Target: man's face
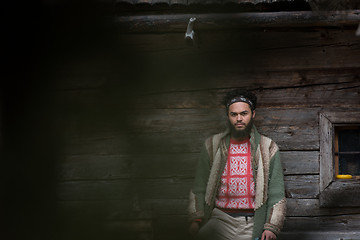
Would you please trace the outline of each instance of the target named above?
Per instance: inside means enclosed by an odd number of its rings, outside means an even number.
[[[255,111],[252,112],[250,107],[247,103],[242,102],[238,102],[231,104],[229,107],[228,114],[229,122],[233,136],[237,138],[245,137],[242,135],[248,135],[250,132],[252,125],[252,120],[255,116]]]

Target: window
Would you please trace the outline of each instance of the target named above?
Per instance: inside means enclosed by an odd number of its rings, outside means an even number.
[[[347,125],[343,126],[335,126],[335,172],[336,178],[341,179],[360,179],[360,125]]]
[[[360,112],[347,111],[345,112],[324,112],[320,113],[319,120],[320,146],[320,193],[319,198],[321,207],[356,207],[360,206],[360,182],[359,178],[360,174],[360,136],[359,132],[360,122]],[[342,179],[337,175],[353,175],[348,179]]]

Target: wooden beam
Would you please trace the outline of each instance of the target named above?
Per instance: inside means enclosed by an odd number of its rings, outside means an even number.
[[[191,17],[196,17],[197,20],[194,29],[197,30],[225,30],[236,29],[259,28],[280,28],[317,27],[356,27],[360,22],[360,10],[350,10],[348,11],[340,11],[332,12],[328,11],[320,12],[305,11],[295,12],[268,12],[224,13],[200,14],[176,14],[154,15],[121,16],[110,18],[112,22],[120,25],[121,31],[130,32],[185,32],[188,22]]]

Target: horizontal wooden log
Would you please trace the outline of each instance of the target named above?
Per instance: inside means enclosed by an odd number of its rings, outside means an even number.
[[[358,237],[360,233],[359,231],[352,231],[332,230],[328,229],[330,230],[320,231],[295,231],[281,232],[279,236],[282,240],[291,240],[295,239],[300,240],[315,240],[334,239],[341,239],[345,240],[349,239],[355,239],[353,240],[359,239]]]
[[[356,214],[360,214],[360,208],[346,207],[332,207],[328,208],[320,207],[319,199],[299,199],[287,198],[287,217],[322,217],[326,218],[328,216],[349,215]]]
[[[134,118],[128,133],[105,131],[90,126],[84,129],[84,134],[78,135],[76,131],[71,134],[74,136],[64,136],[63,141],[63,145],[58,146],[63,150],[63,155],[87,155],[91,154],[100,155],[123,155],[138,152],[137,148],[140,147],[144,153],[198,153],[204,141],[210,135],[223,131],[224,127],[225,115],[223,109],[207,110],[143,110],[141,119]],[[319,137],[316,133],[318,128],[318,118],[317,109],[257,109],[256,124],[260,132],[268,136],[278,143],[281,151],[296,150],[317,150],[319,146]],[[66,122],[63,122],[66,128]],[[80,121],[78,124],[82,125]]]
[[[173,34],[151,35],[142,34],[121,36],[124,40],[124,46],[146,61],[137,61],[137,66],[145,71],[147,80],[156,85],[165,87],[174,84],[174,90],[178,86],[185,83],[201,87],[200,83],[212,86],[217,82],[227,79],[242,79],[240,74],[248,72],[281,71],[308,71],[328,69],[353,69],[359,67],[359,44],[354,33],[356,29],[343,31],[339,30],[322,30],[312,31],[273,31],[223,32],[200,33],[199,49],[189,48],[184,42],[182,33],[177,36]],[[158,65],[162,65],[162,71],[157,71]],[[144,88],[151,87],[145,81]],[[132,45],[125,45],[130,41]]]
[[[325,190],[321,191],[320,196],[320,200],[321,206],[330,207],[360,207],[360,201],[359,203],[360,193],[360,184],[358,180],[353,180],[351,179],[346,181],[340,180],[333,181]]]
[[[112,200],[102,200],[58,201],[57,204],[60,214],[64,218],[68,218],[73,219],[86,216],[87,217],[95,217],[104,221],[122,221],[131,220],[152,219],[162,215],[172,216],[181,215],[187,215],[188,199],[147,199],[139,197],[138,199]],[[348,208],[344,207],[332,208],[319,208],[319,199],[297,199],[287,198],[287,217],[321,217],[345,215],[360,214],[360,208]]]
[[[58,164],[58,173],[60,181],[92,180],[90,179],[105,180],[111,180],[133,178],[133,176],[140,176],[143,178],[169,178],[173,177],[182,178],[193,178],[195,174],[195,170],[199,159],[199,153],[145,154],[137,154],[122,155],[76,155],[64,156],[64,160]],[[315,151],[291,151],[289,152],[281,152],[280,154],[283,165],[285,175],[315,174],[319,174],[319,164],[318,157],[319,153]]]
[[[285,185],[285,193],[287,198],[291,198],[298,199],[300,198],[307,199],[311,198],[314,199],[318,198],[319,192],[319,176],[317,175],[301,175],[297,176],[286,176],[284,177]]]
[[[188,179],[173,178],[143,179],[135,176],[132,180],[128,179],[123,180],[101,181],[74,181],[64,182],[59,185],[58,191],[59,199],[65,201],[77,201],[81,200],[85,201],[90,200],[121,200],[129,198],[162,199],[187,199],[193,180],[192,178]],[[302,175],[298,176],[285,176],[285,185],[287,197],[291,198],[302,199],[317,198],[319,193],[318,179],[318,175]]]
[[[205,60],[198,57],[185,66],[192,74],[186,77],[176,75],[184,69],[176,68],[171,69],[172,73],[172,77],[165,80],[152,79],[151,84],[145,79],[141,78],[137,79],[142,85],[142,90],[138,89],[141,94],[160,94],[168,92],[175,92],[198,91],[206,89],[210,90],[219,87],[223,88],[242,87],[254,89],[288,88],[303,87],[314,85],[323,85],[327,84],[332,85],[339,83],[347,83],[355,81],[360,74],[359,68],[346,68],[342,67],[337,69],[325,67],[324,69],[304,69],[284,71],[282,70],[276,71],[272,70],[268,71],[261,70],[257,71],[242,70],[239,66],[233,66],[239,60],[233,59],[215,67],[210,67],[211,63],[208,62],[205,67],[200,67],[195,63]],[[120,73],[113,72],[109,73],[103,72],[95,74],[83,72],[83,74],[63,73],[54,80],[56,84],[54,96],[61,109],[75,112],[80,110],[84,107],[94,107],[98,106],[115,107],[119,109],[124,107],[127,100],[132,100],[132,97],[127,95],[130,92],[125,91]],[[143,71],[151,72],[155,69],[144,66]],[[148,40],[142,38],[144,45],[148,46]],[[161,45],[167,44],[171,45],[172,40],[170,38],[169,43],[161,42]],[[281,65],[288,64],[276,61]],[[154,46],[154,48],[159,48],[162,46]],[[206,88],[203,87],[206,82]],[[148,51],[155,51],[151,49]]]
[[[284,171],[284,175],[297,175],[304,174],[302,175],[311,174],[319,174],[319,152],[317,151],[286,151],[284,152],[280,152],[280,155],[282,164]]]
[[[287,198],[287,211],[286,215],[289,217],[322,217],[343,215],[344,214],[349,215],[356,214],[360,214],[360,208],[347,207],[327,208],[322,208],[318,206],[320,206],[319,199],[303,199]],[[150,208],[154,210],[157,214],[162,215],[186,215],[187,213],[188,199],[166,199],[162,200],[160,199],[152,200],[142,199],[140,200],[142,208]]]
[[[60,183],[58,189],[58,199],[64,201],[77,201],[81,200],[85,201],[90,200],[117,200],[145,198],[146,199],[187,199],[189,191],[193,182],[192,179],[181,179],[174,177],[175,178],[143,179],[139,178],[114,180],[110,181],[98,181],[94,180],[82,181],[71,181]]]
[[[141,116],[132,118],[133,120],[130,125],[135,133],[139,132],[144,133],[185,132],[190,132],[206,130],[213,130],[222,131],[227,125],[227,121],[226,110],[223,108],[217,108],[213,109],[141,109]],[[267,132],[276,131],[280,132],[285,131],[291,131],[294,133],[304,127],[313,128],[318,128],[318,109],[304,108],[256,108],[255,124],[259,130]],[[131,114],[136,116],[137,109]]]
[[[266,91],[255,91],[258,96],[259,107],[281,107],[302,108],[307,106],[310,107],[322,107],[326,108],[335,107],[353,107],[355,108],[359,106],[359,97],[356,90],[359,88],[359,82],[352,82],[350,83],[344,83],[324,85],[311,85],[303,87],[270,89]],[[215,90],[210,91],[206,90],[197,91],[196,94],[192,92],[165,92],[157,94],[139,96],[134,107],[143,109],[156,108],[207,108],[220,107],[222,97],[227,90]]]
[[[127,154],[131,152],[132,146],[135,146],[135,139],[134,135],[130,135],[124,134],[120,135],[106,136],[107,135],[102,136],[96,133],[95,136],[90,136],[64,137],[61,142],[59,146],[60,151],[62,156],[81,155],[91,155],[89,154],[98,155],[116,155]]]
[[[113,19],[114,23],[119,24],[121,31],[142,32],[161,32],[168,31],[172,32],[176,31],[185,32],[188,21],[192,17],[197,17],[196,29],[200,30],[229,29],[247,28],[282,27],[314,27],[353,26],[357,26],[360,21],[357,11],[329,12],[325,12],[321,14],[314,12],[305,12],[278,12],[244,13],[210,14],[190,14],[156,15],[132,16],[116,17]]]
[[[182,200],[160,199],[158,200],[145,200],[149,203],[137,205],[142,208],[147,207],[156,212],[140,211],[135,211],[131,205],[136,206],[137,204],[114,201],[84,201],[59,202],[61,209],[61,213],[65,212],[72,219],[78,219],[86,213],[92,212],[92,216],[98,216],[93,221],[105,226],[108,235],[117,231],[112,227],[117,226],[120,230],[127,225],[128,231],[132,230],[134,234],[144,232],[150,228],[155,230],[157,238],[161,236],[165,237],[168,234],[176,232],[176,235],[185,236],[187,223],[186,208],[187,200]],[[311,236],[310,232],[314,231],[313,235],[319,234],[323,231],[333,232],[333,234],[344,232],[351,234],[350,228],[354,228],[355,223],[350,223],[357,220],[359,215],[359,210],[353,208],[339,209],[318,209],[318,200],[312,199],[297,199],[299,200],[288,199],[288,214],[285,223],[285,228],[282,234],[287,235],[294,232],[303,230]],[[327,223],[338,226],[330,229],[326,227]],[[309,224],[314,224],[308,229],[304,230]],[[143,225],[142,222],[146,222],[151,225]],[[340,221],[343,225],[337,225]]]
[[[199,49],[195,49],[184,44],[184,33],[146,34],[123,34],[115,35],[116,41],[109,41],[104,44],[112,46],[104,50],[104,57],[95,53],[84,59],[84,56],[72,52],[68,53],[69,58],[64,59],[60,66],[54,66],[58,74],[52,82],[54,89],[69,90],[84,89],[93,90],[99,87],[118,98],[133,91],[161,91],[161,89],[191,89],[213,88],[220,85],[224,87],[243,86],[254,88],[267,88],[271,84],[275,83],[277,87],[282,86],[292,86],[318,83],[325,81],[336,82],[336,75],[329,80],[327,72],[339,75],[338,79],[342,79],[351,73],[358,72],[360,59],[358,38],[354,35],[355,29],[298,29],[290,28],[286,30],[282,29],[272,30],[255,29],[243,31],[225,31],[199,32]],[[116,91],[111,91],[114,86],[118,86]],[[352,79],[358,79],[354,73]],[[115,57],[113,51],[118,53]]]
[[[345,215],[334,216],[320,217],[288,217],[286,218],[283,231],[286,232],[298,232],[302,231],[307,232],[313,232],[311,231],[322,232],[324,231],[329,232],[333,231],[340,232],[358,232],[359,230],[360,214],[356,214],[350,215],[345,214]]]
[[[133,199],[135,196],[131,190],[132,186],[130,178],[124,180],[102,181],[91,180],[85,181],[75,181],[63,182],[58,184],[58,192],[57,190],[58,199],[62,201],[76,201],[83,200],[81,201],[96,200],[118,200]]]
[[[65,157],[64,162],[59,164],[59,178],[63,181],[86,180],[92,179],[105,180],[133,178],[135,176],[145,178],[169,178],[173,177],[184,178],[190,178],[194,177],[196,165],[197,165],[199,154],[197,153],[184,153],[162,154],[137,154],[124,155],[76,155]]]
[[[324,117],[330,120],[330,122],[337,124],[353,124],[357,122],[360,116],[360,111],[348,112],[346,114],[346,118],[341,117],[342,113],[343,112],[334,110],[335,111],[326,111],[323,113]]]
[[[108,222],[104,224],[104,232],[105,232],[104,236],[97,236],[105,239],[115,239],[121,237],[121,239],[128,240],[139,240],[137,239],[152,240],[154,237],[154,231],[153,222],[150,220],[135,220],[131,221],[119,221],[113,222],[115,221]]]
[[[62,181],[73,181],[78,180],[101,179],[106,180],[131,178],[132,172],[131,168],[132,155],[98,155],[92,154],[90,155],[75,155],[63,156],[62,161],[58,165],[58,169],[59,179]]]
[[[129,198],[113,200],[106,200],[105,198],[97,200],[82,200],[64,201],[60,200],[56,202],[59,212],[59,217],[66,219],[74,219],[84,217],[89,217],[96,218],[102,221],[115,220],[113,221],[122,220],[151,219],[153,216],[151,212],[151,205],[147,209],[143,209],[139,206],[139,202],[136,198],[130,197]]]
[[[177,153],[199,153],[204,141],[207,137],[221,131],[210,130],[199,132],[181,132],[134,134],[127,136],[114,136],[110,137],[106,136],[103,137],[71,138],[66,139],[59,147],[59,151],[64,155],[87,155],[91,154],[98,155],[115,155],[136,153],[139,147],[144,154],[156,154],[160,153],[164,154]],[[274,140],[279,146],[281,151],[311,151],[318,150],[319,145],[318,136],[313,134],[318,128],[300,129],[294,132],[287,127],[279,129],[260,129],[260,132]]]
[[[360,220],[358,215],[352,215],[350,216],[337,216],[324,218],[312,217],[313,218],[305,217],[301,217],[297,218],[291,217],[286,218],[284,228],[282,233],[304,232],[309,234],[300,235],[300,238],[295,239],[309,239],[308,237],[312,235],[312,232],[315,236],[324,232],[332,232],[333,236],[343,235],[348,234],[349,237],[355,233],[359,233],[357,226]],[[188,226],[186,222],[186,216],[180,216],[164,216],[160,217],[159,222],[159,228],[155,225],[156,232],[161,235],[168,235],[172,240],[171,236],[174,233],[178,233],[174,235],[181,235],[186,236],[186,227]]]

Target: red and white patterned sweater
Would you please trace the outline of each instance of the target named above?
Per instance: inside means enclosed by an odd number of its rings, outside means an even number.
[[[230,139],[230,143],[227,162],[225,166],[224,171],[221,178],[221,186],[220,186],[216,201],[216,207],[228,210],[243,209],[254,209],[254,205],[255,195],[253,173],[251,165],[251,146],[249,138],[241,142],[234,140]]]

